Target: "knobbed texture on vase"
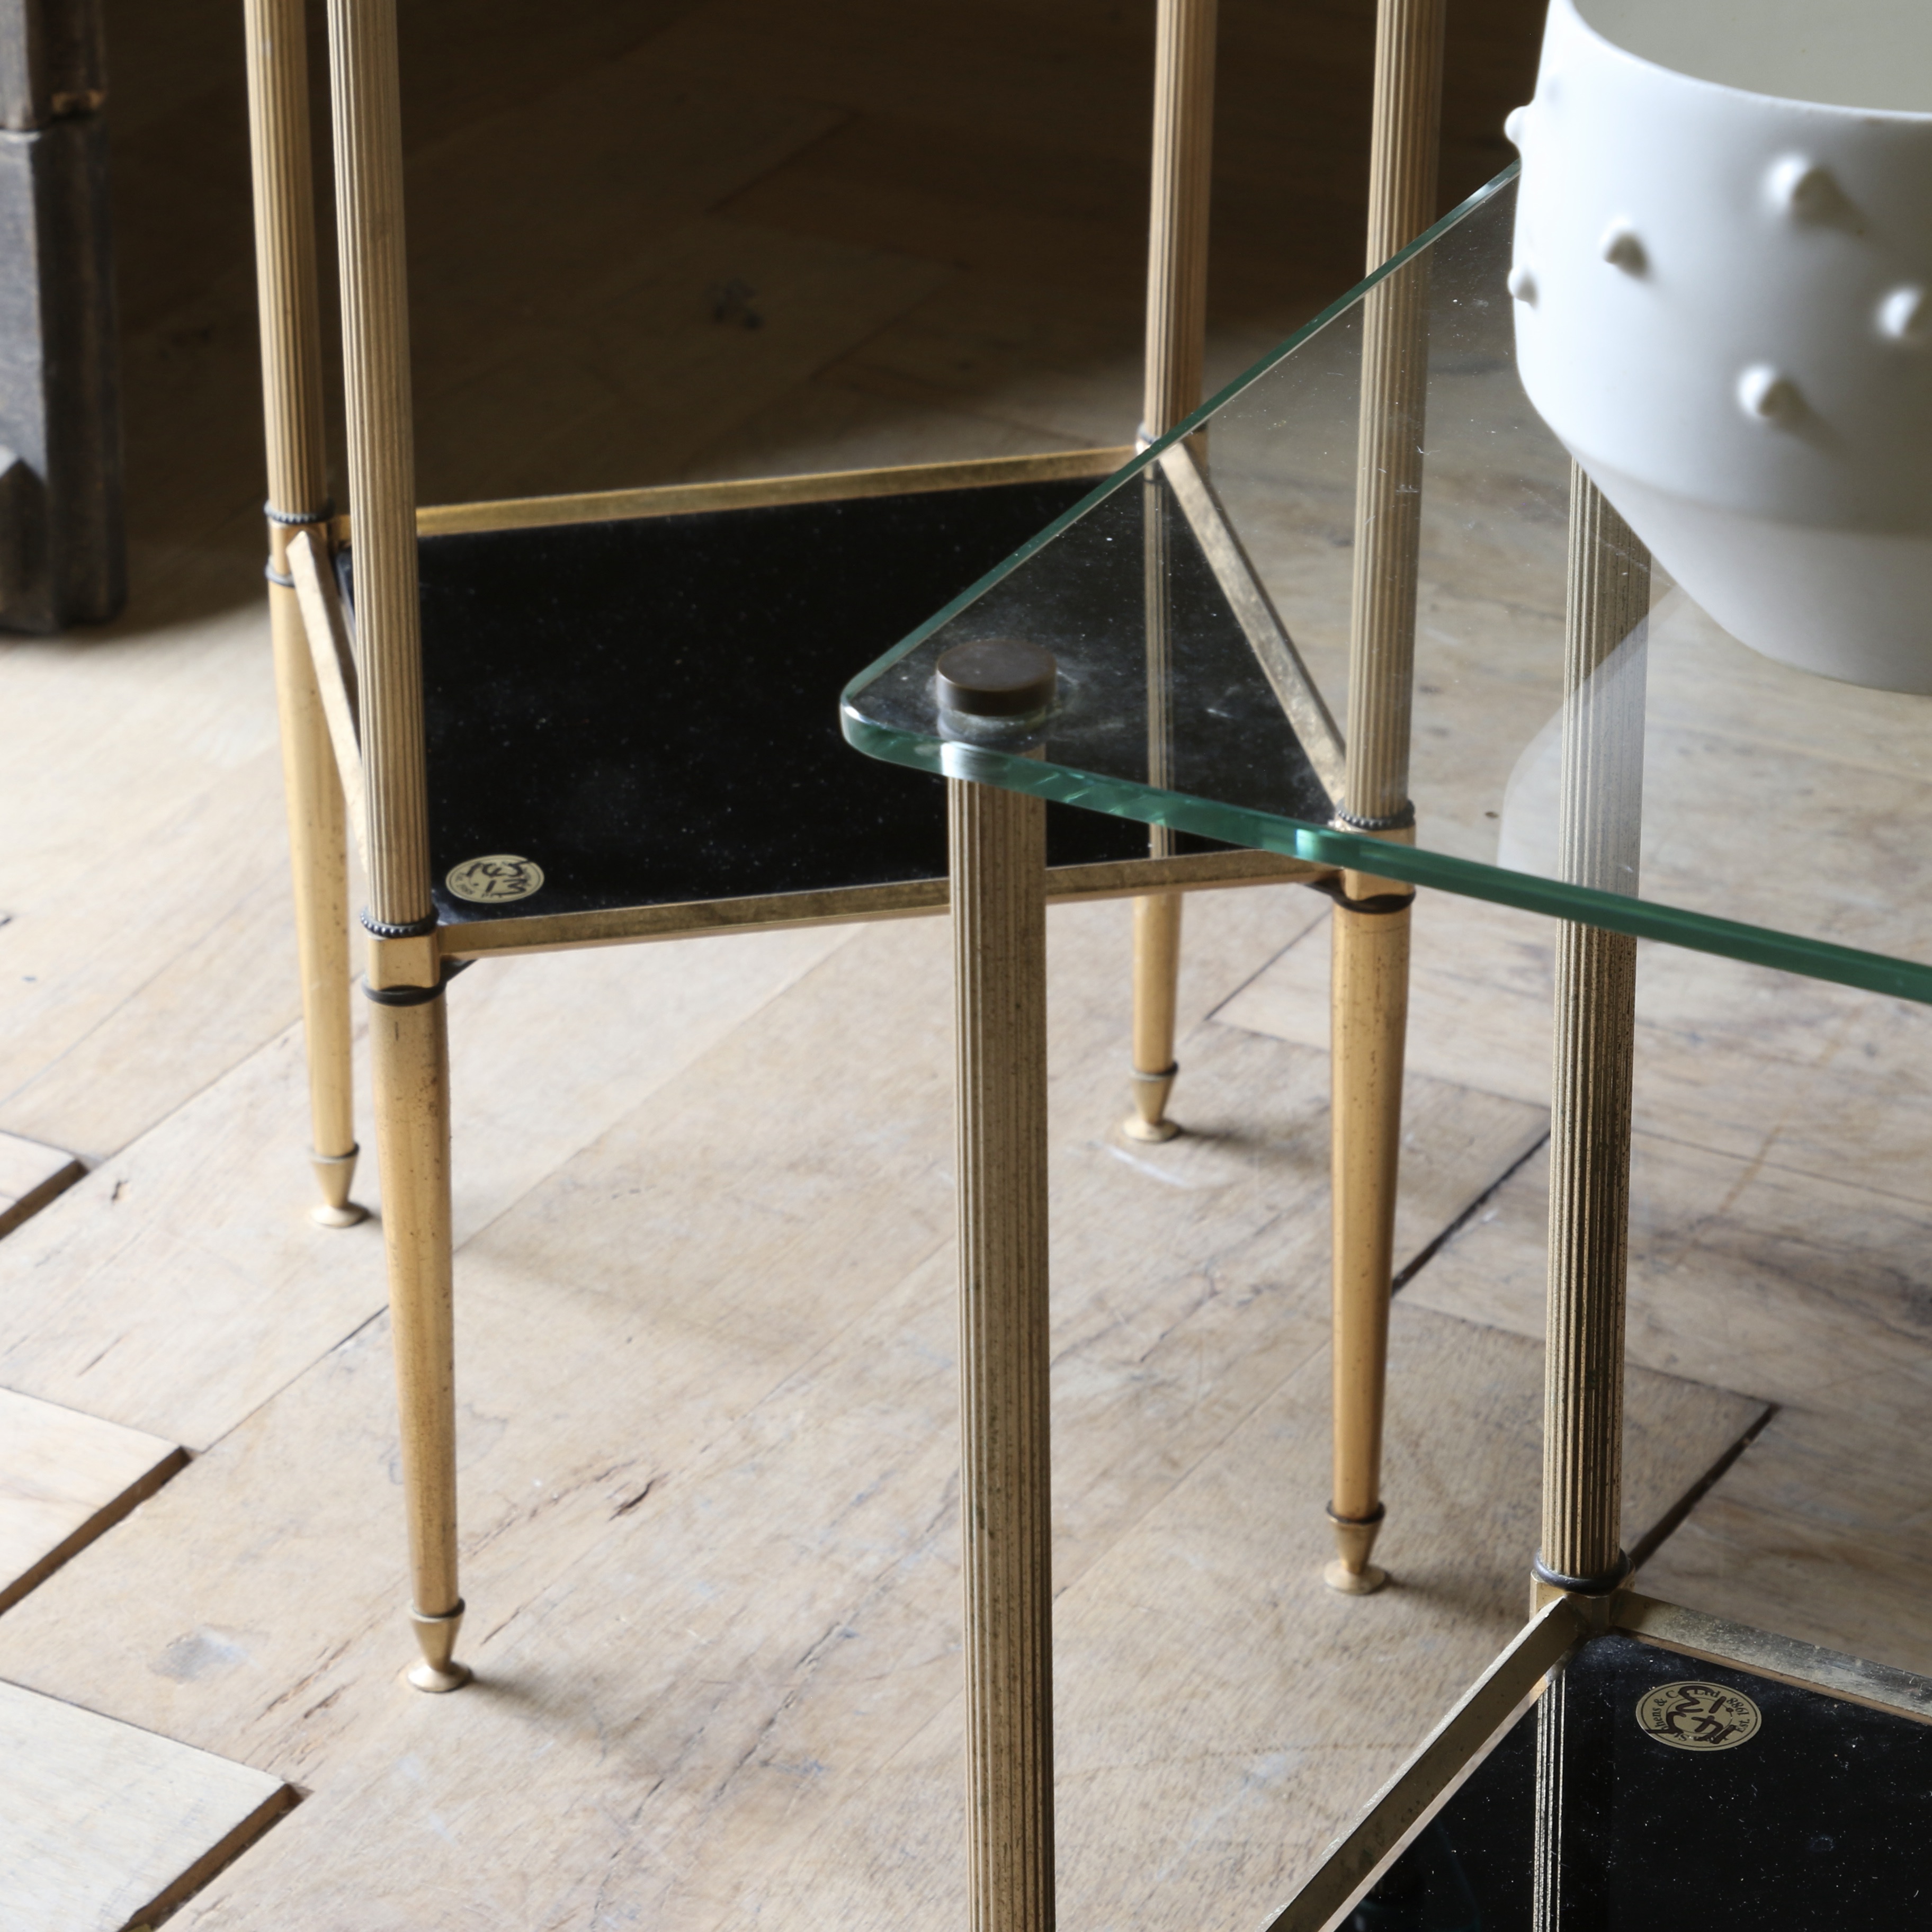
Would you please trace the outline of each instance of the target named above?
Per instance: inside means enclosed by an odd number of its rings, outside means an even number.
[[[1628,936],[1567,922],[1558,928],[1553,1076],[1542,1562],[1558,1574],[1587,1580],[1607,1576],[1619,1561],[1621,1460],[1636,944]],[[1573,465],[1560,838],[1566,880],[1600,890],[1634,894],[1637,886],[1643,742],[1643,652],[1650,587],[1648,555],[1588,478]]]
[[[1741,641],[1792,666],[1884,689],[1932,693],[1932,654],[1924,618],[1932,587],[1932,12],[1919,0],[1846,0],[1809,14],[1790,0],[1730,0],[1721,8],[1656,0],[1550,0],[1537,95],[1505,124],[1523,157],[1510,278],[1519,373],[1526,396],[1688,596]]]
[[[414,491],[413,450],[394,0],[330,0],[329,20],[345,371],[348,406],[350,495],[356,568],[357,646],[365,788],[370,914],[381,925],[407,927],[431,916]]]
[[[970,1911],[973,1932],[1048,1932],[1054,1922],[1043,872],[1045,808],[1040,800],[956,779],[948,781],[956,996],[962,1454],[962,1487]]]

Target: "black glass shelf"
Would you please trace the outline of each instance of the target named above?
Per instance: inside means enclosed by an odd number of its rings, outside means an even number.
[[[931,776],[854,757],[842,742],[836,700],[854,663],[878,654],[1084,496],[1091,480],[1018,482],[673,515],[426,536],[418,544],[433,876],[439,917],[446,923],[870,886],[944,877],[947,867],[944,790]],[[1144,826],[1058,807],[1049,814],[1048,862],[1064,866],[1144,856],[1149,848]],[[500,906],[472,904],[448,890],[448,874],[468,860],[515,854],[542,868],[541,892]],[[345,597],[352,603],[352,550],[337,565]]]
[[[1804,1932],[1932,1926],[1932,1725],[1664,1649],[1624,1634],[1594,1638],[1571,1658],[1543,1696],[1562,1698],[1558,1821],[1560,1912],[1547,1923],[1566,1932],[1659,1932],[1682,1924],[1707,1932]],[[1511,1726],[1346,1922],[1347,1932],[1544,1932],[1536,1913],[1539,1711],[1534,1707]]]

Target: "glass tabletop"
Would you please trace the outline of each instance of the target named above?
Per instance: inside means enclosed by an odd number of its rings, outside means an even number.
[[[1620,704],[1641,719],[1640,862],[1617,890],[1581,882],[1560,848],[1570,456],[1532,407],[1518,378],[1510,282],[1516,187],[1513,166],[962,595],[848,686],[841,715],[848,741],[876,758],[1037,794],[1119,817],[1489,900],[1919,1000],[1932,1001],[1932,923],[1917,916],[1932,763],[1932,697],[1861,688],[1774,661],[1730,636],[1658,567],[1647,627],[1608,652],[1595,676],[1597,708]],[[1336,824],[1342,792],[1364,359],[1379,302],[1407,285],[1419,302],[1427,374],[1408,793],[1415,810],[1413,845]],[[1018,638],[1052,652],[1058,674],[1051,709],[1018,724],[941,717],[937,661],[958,644]]]
[[[1534,1706],[1509,1728],[1345,1921],[1342,1932],[1520,1932],[1558,1924],[1604,1932],[1646,1932],[1682,1922],[1720,1932],[1810,1932],[1822,1926],[1900,1926],[1925,1922],[1932,1886],[1924,1848],[1925,1806],[1932,1796],[1932,1726],[1753,1673],[1684,1657],[1622,1634],[1594,1638],[1553,1676]]]

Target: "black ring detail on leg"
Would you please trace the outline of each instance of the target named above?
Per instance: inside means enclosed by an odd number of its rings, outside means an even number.
[[[364,996],[376,1004],[400,1007],[424,1004],[440,997],[450,981],[474,963],[473,960],[443,961],[438,984],[433,987],[406,986],[388,988],[374,988],[364,980],[362,983]]]
[[[434,987],[404,986],[380,988],[369,986],[365,980],[362,986],[365,997],[375,1004],[388,1007],[406,1007],[425,1004],[442,997],[445,986],[440,982]]]
[[[368,931],[378,938],[395,939],[426,936],[436,931],[440,921],[434,913],[416,921],[402,923],[391,923],[378,920],[365,908],[360,914],[361,922]]]
[[[1304,881],[1308,888],[1330,898],[1338,904],[1353,912],[1372,914],[1391,914],[1408,910],[1414,904],[1414,892],[1379,894],[1358,898],[1348,894],[1342,884],[1340,875]]]
[[[1539,1582],[1568,1594],[1586,1596],[1606,1596],[1624,1586],[1633,1574],[1634,1567],[1628,1553],[1619,1550],[1618,1563],[1610,1573],[1595,1577],[1574,1577],[1555,1571],[1544,1564],[1539,1553],[1532,1561],[1532,1574]]]
[[[1331,1501],[1326,1507],[1326,1513],[1331,1522],[1340,1526],[1352,1527],[1367,1527],[1379,1525],[1386,1519],[1386,1504],[1378,1504],[1375,1510],[1367,1516],[1355,1517],[1342,1515],[1336,1510]]]
[[[272,502],[264,502],[264,514],[268,520],[278,525],[292,527],[313,526],[325,524],[333,516],[334,507],[332,500],[329,500],[318,511],[311,512],[290,512],[279,509]]]
[[[1358,816],[1337,808],[1333,823],[1337,830],[1375,833],[1413,828],[1416,820],[1413,802],[1406,802],[1396,813],[1378,816]]]

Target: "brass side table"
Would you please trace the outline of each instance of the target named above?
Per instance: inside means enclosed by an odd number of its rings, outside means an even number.
[[[1116,475],[848,687],[843,727],[859,750],[950,779],[958,988],[969,1780],[976,1925],[1050,1922],[1052,1839],[1041,818],[1048,800],[1314,863],[1348,920],[1387,918],[1420,885],[1538,912],[1558,920],[1543,1521],[1528,1623],[1275,1919],[1270,1930],[1647,1928],[1682,1912],[1713,1928],[1932,1924],[1932,1881],[1921,1841],[1932,1792],[1932,1682],[1646,1598],[1630,1590],[1618,1525],[1635,941],[1641,937],[1911,999],[1932,1002],[1932,940],[1899,909],[1910,856],[1872,835],[1828,781],[1834,764],[1924,770],[1932,700],[1856,692],[1763,661],[1722,635],[1674,588],[1534,415],[1516,380],[1508,278],[1516,182],[1512,168]],[[1365,599],[1408,602],[1413,658],[1353,657]],[[1333,807],[1387,772],[1404,771],[1412,807],[1378,824]],[[1406,576],[1364,566],[1391,518],[1406,523]],[[1351,1396],[1348,1334],[1336,1343],[1338,1405]],[[1670,650],[1669,680],[1648,676],[1653,640]],[[1400,1568],[1400,1510],[1382,1546]]]

